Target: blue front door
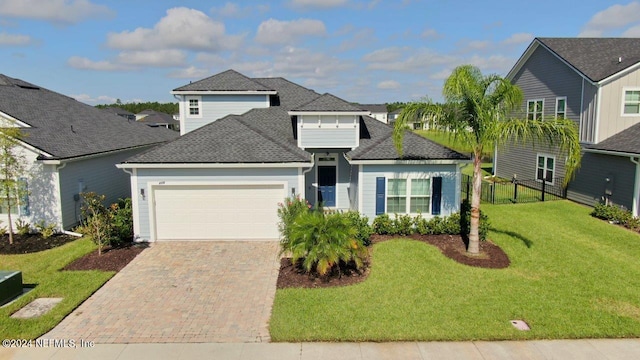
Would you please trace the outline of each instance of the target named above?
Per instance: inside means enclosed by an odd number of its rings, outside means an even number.
[[[329,207],[336,207],[336,166],[318,166],[318,201],[322,206]]]

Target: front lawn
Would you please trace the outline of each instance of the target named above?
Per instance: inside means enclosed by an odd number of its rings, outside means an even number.
[[[483,209],[490,217],[493,229],[488,236],[506,251],[511,260],[510,268],[499,270],[474,268],[457,263],[443,256],[436,248],[420,242],[408,240],[394,240],[375,244],[370,277],[362,283],[341,288],[301,289],[283,289],[277,291],[270,323],[271,338],[275,341],[376,341],[483,340],[506,339],[640,337],[640,235],[589,216],[591,209],[564,200],[542,203],[507,205],[483,205]],[[530,332],[521,332],[512,327],[509,320],[523,319],[532,327]]]
[[[36,285],[34,289],[10,305],[0,309],[0,333],[3,338],[24,339],[32,339],[42,335],[50,330],[81,303],[113,276],[115,272],[89,271],[58,271],[66,265],[97,248],[89,239],[80,239],[56,248],[36,253],[20,255],[0,255],[0,267],[4,270],[21,270],[23,277],[23,283]],[[10,315],[35,299],[44,297],[58,297],[65,298],[48,313],[40,317],[31,319],[14,319],[9,317]]]

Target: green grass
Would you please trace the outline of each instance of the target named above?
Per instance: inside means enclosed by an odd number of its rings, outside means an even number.
[[[51,329],[80,304],[115,274],[111,272],[91,271],[58,271],[74,260],[96,249],[94,244],[88,239],[80,239],[57,248],[37,253],[18,255],[0,255],[0,265],[2,269],[22,271],[23,283],[35,285],[34,289],[10,305],[0,309],[0,333],[3,338],[33,339],[45,333]],[[64,299],[45,315],[31,319],[14,319],[9,316],[35,299],[43,297],[60,297]]]
[[[507,205],[483,205],[483,209],[490,217],[493,229],[488,236],[506,251],[512,262],[510,268],[498,270],[475,268],[459,264],[443,256],[434,246],[409,240],[394,240],[375,245],[370,276],[360,284],[339,288],[307,289],[285,289],[277,291],[270,324],[271,337],[275,341],[398,341],[532,339],[627,337],[640,337],[640,235],[589,216],[590,209],[567,201],[555,201],[546,203]],[[533,328],[528,333],[515,330],[508,321],[513,319],[523,319]]]

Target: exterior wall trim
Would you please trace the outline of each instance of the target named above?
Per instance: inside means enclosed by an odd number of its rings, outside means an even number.
[[[277,91],[273,90],[263,91],[215,91],[211,90],[201,91],[192,90],[190,91],[171,91],[170,93],[173,95],[185,95],[189,96],[208,95],[276,95]]]
[[[353,165],[426,165],[449,164],[463,164],[470,163],[473,161],[470,159],[439,159],[435,160],[349,160],[349,163]]]
[[[313,162],[293,162],[289,163],[126,163],[116,164],[117,168],[124,169],[143,168],[152,169],[156,168],[161,169],[174,169],[197,168],[295,168],[300,167],[304,168],[313,166]]]

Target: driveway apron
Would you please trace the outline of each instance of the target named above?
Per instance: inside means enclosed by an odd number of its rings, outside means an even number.
[[[88,340],[99,343],[210,342],[269,342],[268,322],[275,294],[279,264],[278,241],[182,242],[155,242],[81,305],[43,338]]]

